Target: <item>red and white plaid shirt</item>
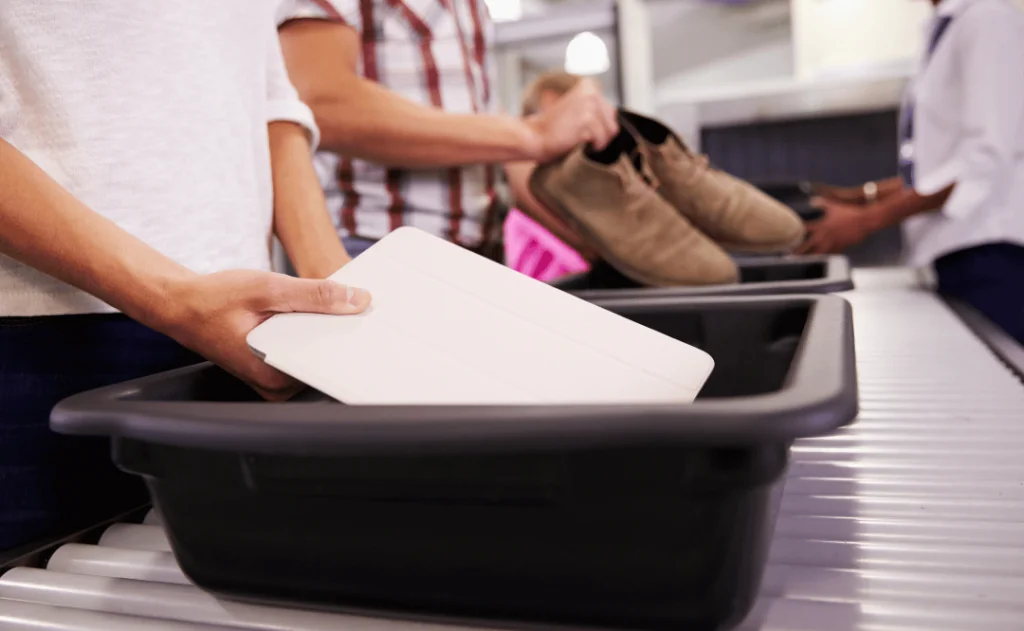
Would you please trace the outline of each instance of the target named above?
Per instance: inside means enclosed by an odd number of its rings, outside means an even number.
[[[278,24],[297,19],[323,19],[342,23],[356,30],[362,37],[361,75],[415,102],[455,113],[496,113],[498,108],[491,50],[493,28],[484,0],[282,0],[278,14]],[[413,226],[468,247],[480,247],[491,232],[496,213],[496,164],[437,169],[396,169],[320,151],[315,160],[330,208],[343,235],[378,240],[402,225]]]

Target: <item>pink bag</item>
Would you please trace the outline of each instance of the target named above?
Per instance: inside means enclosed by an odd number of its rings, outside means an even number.
[[[522,212],[512,208],[504,224],[504,232],[506,263],[511,268],[535,279],[546,282],[568,274],[584,272],[589,270],[589,264],[572,248],[564,243]]]

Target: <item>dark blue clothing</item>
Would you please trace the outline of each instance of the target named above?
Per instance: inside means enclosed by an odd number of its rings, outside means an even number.
[[[942,257],[934,263],[938,277],[940,293],[967,303],[976,308],[1018,341],[1024,344],[1024,247],[1008,243],[995,243],[966,249]]]
[[[348,254],[353,258],[357,257],[376,243],[376,241],[359,237],[348,236],[343,238],[343,244]]]
[[[50,411],[61,399],[84,391],[199,362],[201,358],[170,339],[118,314],[0,318],[0,551],[47,536],[91,524],[145,503],[146,493],[140,479],[117,471],[111,462],[109,439],[60,436],[50,431],[48,424]]]

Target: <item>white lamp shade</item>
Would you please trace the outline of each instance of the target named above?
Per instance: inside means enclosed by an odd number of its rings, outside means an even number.
[[[584,32],[575,36],[568,45],[566,53],[565,70],[572,74],[584,76],[597,75],[607,72],[610,68],[610,59],[607,45],[600,37],[591,32]]]

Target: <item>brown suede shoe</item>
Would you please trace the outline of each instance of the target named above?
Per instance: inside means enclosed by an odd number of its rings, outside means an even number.
[[[630,112],[620,110],[620,119],[623,125],[641,139],[652,170],[660,183],[659,193],[697,227],[725,249],[737,252],[764,253],[788,252],[801,243],[805,235],[804,225],[795,212],[748,183],[710,166],[706,157],[693,154],[676,134],[659,122]]]
[[[637,142],[625,129],[605,150],[599,152],[579,147],[561,160],[539,166],[532,175],[530,185],[534,195],[587,239],[605,260],[638,283],[650,286],[706,285],[735,283],[738,279],[737,267],[728,254],[702,234],[660,197],[648,181],[649,173],[638,150]]]

